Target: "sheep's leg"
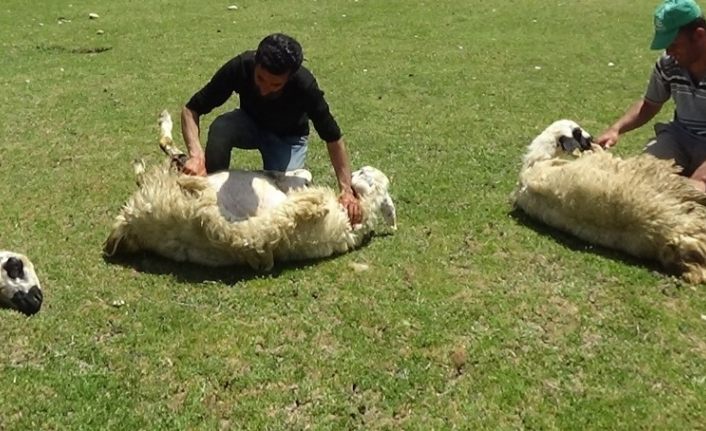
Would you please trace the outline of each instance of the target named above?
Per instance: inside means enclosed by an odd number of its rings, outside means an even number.
[[[177,169],[181,170],[188,159],[187,155],[174,146],[173,136],[172,135],[173,123],[170,114],[165,109],[160,115],[158,122],[160,130],[160,136],[159,143],[160,147],[169,157],[173,165],[177,167]]]
[[[386,224],[391,227],[392,230],[397,230],[397,222],[396,211],[394,203],[389,193],[386,193],[381,203],[380,208],[383,218]]]
[[[246,254],[245,258],[247,262],[254,270],[262,272],[267,272],[271,271],[274,266],[274,257],[271,251],[261,251],[263,252],[251,253]]]
[[[135,159],[133,162],[133,169],[135,176],[135,180],[138,187],[142,187],[144,175],[146,169],[144,161],[140,159]]]

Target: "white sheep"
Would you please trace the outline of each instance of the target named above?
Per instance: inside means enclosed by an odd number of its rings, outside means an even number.
[[[24,255],[10,251],[0,250],[0,308],[7,308],[19,311],[27,315],[31,315],[36,313],[40,310],[43,300],[43,296],[39,280],[35,272],[34,267],[30,260]]]
[[[374,231],[380,219],[392,229],[396,229],[396,214],[394,204],[388,192],[389,180],[381,171],[367,166],[352,174],[352,187],[359,197],[363,217],[360,225],[351,226],[345,209],[339,204],[337,194],[328,187],[306,186],[312,180],[308,171],[300,170],[290,173],[232,170],[217,173],[204,177],[183,175],[176,169],[161,165],[145,173],[138,164],[138,189],[123,207],[104,246],[106,256],[148,250],[177,261],[187,261],[211,266],[246,265],[259,270],[270,270],[276,261],[290,261],[325,257],[355,249]],[[171,134],[172,122],[165,111],[160,120],[160,144],[177,165],[183,161],[182,154],[173,148]]]
[[[532,141],[525,154],[517,188],[513,195],[514,204],[530,216],[553,227],[572,234],[587,242],[622,251],[637,257],[659,261],[666,270],[680,274],[687,282],[700,283],[706,279],[706,195],[695,189],[686,178],[677,175],[678,169],[671,161],[660,160],[648,154],[622,159],[594,145],[592,149],[575,156],[567,155],[577,149],[587,149],[590,145],[590,135],[573,121],[561,120],[551,125]]]

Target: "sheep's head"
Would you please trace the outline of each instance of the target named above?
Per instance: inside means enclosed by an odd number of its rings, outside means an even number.
[[[370,201],[370,208],[379,212],[385,223],[395,231],[397,227],[396,220],[396,212],[394,204],[388,190],[390,182],[386,175],[381,171],[373,167],[366,166],[352,173],[352,187],[361,200],[366,200]]]
[[[534,139],[528,147],[528,151],[525,155],[523,160],[525,169],[538,161],[551,159],[559,153],[572,153],[577,150],[582,151],[590,150],[592,147],[592,138],[590,134],[573,121],[564,119],[553,123]]]
[[[576,150],[585,151],[591,149],[592,138],[590,134],[583,129],[576,123],[570,120],[561,120],[554,123],[555,128],[554,132],[557,137],[559,147],[566,153],[571,153]]]
[[[43,297],[39,281],[32,264],[26,256],[16,253],[8,251],[0,251],[0,308],[8,308],[20,311],[26,315],[31,315],[37,313],[41,308]]]

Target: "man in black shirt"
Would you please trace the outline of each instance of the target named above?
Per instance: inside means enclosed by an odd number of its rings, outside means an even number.
[[[287,171],[303,167],[306,155],[310,118],[318,135],[325,141],[341,192],[340,200],[353,224],[359,223],[361,218],[359,203],[351,187],[351,171],[346,149],[339,126],[334,119],[313,75],[301,65],[303,58],[302,48],[297,41],[285,34],[272,34],[262,39],[256,51],[246,51],[224,64],[206,85],[191,98],[182,110],[181,120],[182,132],[190,157],[183,168],[186,173],[199,176],[229,168],[232,147],[257,150],[261,152],[264,170]],[[234,92],[240,96],[240,108],[217,117],[210,126],[205,151],[201,147],[199,136],[199,118],[226,102]]]

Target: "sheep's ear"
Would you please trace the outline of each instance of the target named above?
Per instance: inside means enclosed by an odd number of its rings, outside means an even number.
[[[358,196],[365,196],[370,194],[371,188],[370,184],[363,179],[359,176],[354,176],[352,180],[351,186]]]
[[[128,236],[127,224],[123,221],[117,223],[114,226],[109,236],[103,244],[103,254],[107,257],[112,257],[119,254],[136,252],[139,248],[137,246]]]
[[[119,251],[120,244],[123,238],[124,238],[122,234],[120,229],[116,229],[118,230],[113,230],[109,236],[106,240],[103,245],[103,254],[108,257],[112,257],[116,255]]]
[[[385,196],[380,206],[381,213],[386,224],[392,228],[393,230],[397,230],[396,208],[392,199],[388,192]]]
[[[582,135],[582,140],[581,138],[580,143],[582,151],[586,151],[591,149],[592,147],[592,138],[590,135],[587,137],[583,137]]]

